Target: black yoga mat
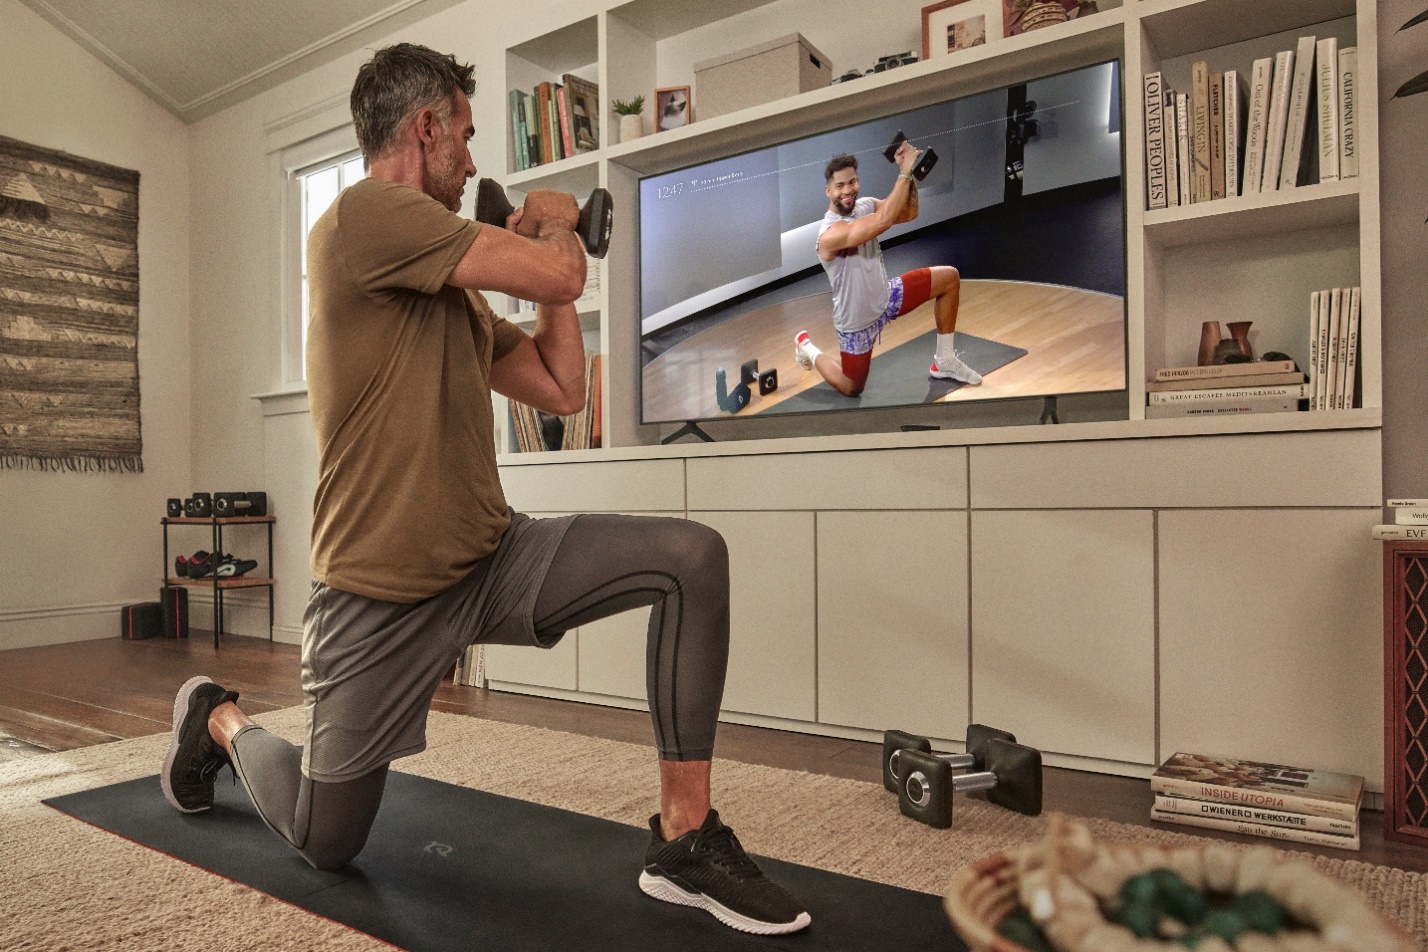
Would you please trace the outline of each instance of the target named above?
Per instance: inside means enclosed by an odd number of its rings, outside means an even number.
[[[824,381],[771,407],[772,414],[838,409],[905,406],[930,403],[965,385],[958,381],[931,378],[928,374],[936,344],[934,331],[929,331],[916,339],[877,354],[872,359],[867,385],[858,397],[846,397]],[[954,336],[954,348],[965,362],[984,376],[1027,354],[1026,350],[957,331]]]
[[[44,801],[51,807],[123,837],[238,882],[412,952],[443,950],[638,952],[765,949],[966,951],[946,917],[939,897],[764,858],[759,865],[807,903],[814,923],[800,933],[779,937],[750,936],[727,928],[706,912],[667,904],[642,895],[637,884],[648,832],[610,821],[395,772],[389,774],[384,801],[365,849],[349,867],[336,873],[315,871],[263,824],[242,787],[231,785],[225,772],[217,785],[214,809],[203,814],[181,815],[163,800],[156,775]],[[796,791],[790,791],[787,822],[800,823]]]

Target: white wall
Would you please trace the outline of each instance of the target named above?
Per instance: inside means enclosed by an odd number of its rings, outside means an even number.
[[[120,605],[157,599],[162,558],[160,524],[165,497],[188,495],[190,466],[189,191],[188,130],[173,116],[15,0],[0,0],[0,134],[140,172],[140,331],[138,337],[144,472],[140,474],[61,473],[0,470],[0,649],[118,635]]]

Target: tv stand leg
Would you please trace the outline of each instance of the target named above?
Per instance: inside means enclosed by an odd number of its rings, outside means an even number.
[[[673,433],[661,440],[661,444],[670,444],[687,435],[693,435],[705,442],[714,442],[714,439],[693,422],[687,422]]]
[[[1059,424],[1057,401],[1055,396],[1044,397],[1042,413],[1040,419],[1040,424]]]

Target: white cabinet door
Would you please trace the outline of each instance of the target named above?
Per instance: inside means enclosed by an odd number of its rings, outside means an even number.
[[[968,713],[968,584],[967,515],[959,512],[820,512],[817,517],[819,722],[878,730],[896,728],[935,738],[959,740],[964,736]]]
[[[485,645],[486,677],[493,687],[500,689],[508,686],[518,691],[521,685],[574,691],[577,687],[578,629],[570,631],[553,649],[543,649],[532,646]]]
[[[814,515],[810,512],[699,512],[690,516],[722,533],[729,547],[731,569],[730,654],[723,706],[726,711],[815,721]]]
[[[1160,630],[1161,754],[1182,750],[1360,774],[1374,790],[1381,789],[1383,770],[1382,552],[1366,530],[1382,518],[1377,510],[1293,510],[1161,513]]]
[[[1155,757],[1155,697],[1154,536],[1153,513],[1146,511],[975,511],[972,515],[972,720],[1014,732],[1020,741],[1043,751],[1139,764],[1152,764]]]

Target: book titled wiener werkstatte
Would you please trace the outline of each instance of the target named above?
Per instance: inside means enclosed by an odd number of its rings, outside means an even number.
[[[1270,810],[1349,820],[1356,820],[1362,797],[1364,780],[1361,776],[1275,764],[1176,752],[1151,775],[1151,788],[1157,794],[1238,805]]]

